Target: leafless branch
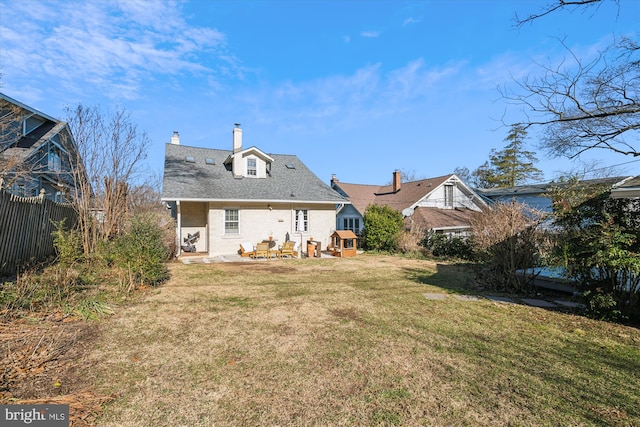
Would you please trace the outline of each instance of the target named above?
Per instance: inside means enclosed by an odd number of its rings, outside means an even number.
[[[540,77],[526,78],[516,83],[516,90],[502,90],[503,97],[507,102],[522,106],[527,112],[526,122],[520,123],[525,129],[540,125],[545,131],[540,145],[554,156],[566,156],[574,158],[591,149],[604,149],[629,156],[640,156],[640,146],[638,135],[640,128],[640,50],[636,41],[625,38],[616,42],[590,62],[581,61],[567,48],[571,60],[554,67],[538,64],[543,72]]]
[[[527,15],[525,18],[520,19],[516,13],[514,26],[519,28],[528,23],[531,23],[536,20],[551,14],[565,8],[580,8],[593,6],[597,4],[598,6],[605,0],[556,0],[556,1],[548,5],[540,12]],[[613,0],[618,4],[620,0]]]

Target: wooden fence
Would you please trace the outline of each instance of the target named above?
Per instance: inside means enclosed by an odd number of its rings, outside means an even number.
[[[75,211],[70,205],[57,203],[44,198],[43,194],[36,197],[24,198],[0,191],[0,276],[13,275],[22,266],[28,263],[44,260],[55,253],[52,234],[55,230],[54,223],[66,218],[65,227],[75,227],[77,220],[77,215]]]

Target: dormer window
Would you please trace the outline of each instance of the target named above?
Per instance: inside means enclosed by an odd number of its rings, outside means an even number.
[[[247,161],[247,176],[257,176],[257,163],[255,158],[248,158]]]

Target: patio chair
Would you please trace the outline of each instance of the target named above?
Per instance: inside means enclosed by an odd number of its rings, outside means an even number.
[[[295,242],[291,241],[287,241],[285,242],[284,242],[280,251],[280,257],[288,256],[293,257],[297,257],[297,251],[295,251]]]
[[[241,256],[242,257],[252,257],[255,251],[253,244],[249,242],[244,242],[240,244],[240,248],[238,252]]]
[[[269,242],[259,242],[261,243],[257,243],[256,247],[252,256],[250,256],[254,259],[259,257],[263,257],[269,259],[271,258],[271,252],[269,246]]]

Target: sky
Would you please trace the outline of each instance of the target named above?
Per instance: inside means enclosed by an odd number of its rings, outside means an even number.
[[[518,80],[539,75],[543,65],[558,64],[573,53],[584,59],[592,58],[615,38],[640,32],[640,2],[635,0],[605,1],[597,8],[559,11],[518,28],[513,19],[539,12],[552,0],[426,0],[422,1],[326,0],[273,1],[211,0],[174,1],[170,0],[0,0],[0,92],[60,120],[67,120],[65,109],[80,105],[97,106],[109,113],[123,108],[140,131],[146,132],[152,142],[145,165],[150,176],[162,175],[165,145],[178,130],[182,145],[231,150],[234,123],[241,123],[244,147],[255,146],[269,154],[295,154],[326,184],[334,174],[341,182],[387,185],[396,169],[416,179],[446,175],[463,166],[473,170],[487,160],[491,149],[503,149],[509,124],[524,119],[522,108],[505,102],[498,88],[513,88]],[[537,148],[537,131],[529,132],[528,148],[536,152],[546,181],[580,167],[574,160],[551,158]],[[597,163],[596,169],[619,164],[617,171],[626,175],[640,175],[640,160],[601,151],[586,154],[580,161]]]

